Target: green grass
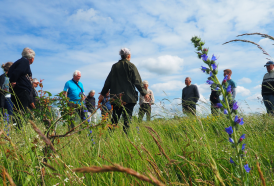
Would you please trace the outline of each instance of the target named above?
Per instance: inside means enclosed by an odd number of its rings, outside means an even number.
[[[80,134],[75,134],[70,137],[65,137],[55,141],[55,147],[57,154],[52,153],[52,157],[47,157],[47,163],[56,169],[55,171],[42,164],[44,143],[33,129],[30,124],[25,125],[24,130],[18,131],[13,127],[10,134],[11,140],[15,145],[15,149],[2,133],[0,141],[6,144],[0,143],[0,172],[2,172],[0,179],[0,185],[4,185],[4,180],[8,185],[8,178],[3,176],[3,166],[17,185],[54,185],[58,184],[63,185],[126,185],[152,185],[125,173],[117,172],[93,173],[76,173],[71,170],[75,168],[117,164],[134,170],[146,176],[150,174],[166,185],[220,185],[220,178],[227,185],[241,185],[236,169],[229,162],[229,158],[234,152],[228,140],[228,136],[224,129],[229,126],[229,121],[224,117],[209,117],[205,118],[185,117],[180,118],[138,123],[133,120],[128,137],[123,133],[122,124],[111,134],[106,130],[97,127],[92,129],[92,139],[89,130],[84,131]],[[266,115],[250,115],[244,117],[245,124],[239,129],[242,134],[246,134],[245,144],[246,142],[247,158],[243,161],[248,163],[252,169],[250,173],[246,173],[249,185],[262,185],[256,164],[258,161],[267,185],[272,185],[273,180],[274,132],[273,118]],[[66,132],[68,127],[59,126],[57,130],[58,134]],[[44,132],[45,128],[36,120],[36,125]],[[41,179],[41,168],[45,166],[45,176]],[[4,129],[3,121],[0,128]],[[145,127],[152,127],[153,131]],[[160,148],[154,139],[158,141]],[[136,149],[131,142],[138,148]]]

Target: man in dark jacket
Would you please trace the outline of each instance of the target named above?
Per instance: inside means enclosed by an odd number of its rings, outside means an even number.
[[[274,62],[272,61],[268,61],[265,66],[267,70],[268,73],[265,74],[263,78],[262,87],[262,91],[261,91],[264,103],[268,114],[270,114],[274,116]]]
[[[121,98],[111,102],[113,106],[112,124],[117,125],[122,113],[124,120],[124,124],[123,129],[126,134],[129,127],[129,123],[131,119],[134,107],[137,102],[138,98],[138,92],[134,89],[137,88],[141,95],[145,97],[146,101],[150,99],[148,94],[146,90],[142,86],[142,80],[136,67],[133,63],[130,62],[131,56],[129,49],[123,47],[120,51],[121,60],[114,64],[106,80],[103,88],[100,95],[99,100],[103,100],[105,95],[110,91],[111,98],[115,98],[116,95],[119,98],[119,94],[123,93]],[[122,102],[118,103],[121,99]]]
[[[198,89],[196,85],[192,85],[191,82],[191,78],[189,77],[188,76],[185,80],[186,87],[183,89],[182,94],[182,100],[183,112],[187,114],[189,113],[196,114],[196,104],[198,101],[200,96],[199,95]]]
[[[17,112],[21,111],[21,112],[25,113],[30,102],[30,94],[32,87],[31,81],[32,73],[30,67],[30,65],[34,62],[35,52],[31,49],[27,47],[23,49],[22,54],[22,58],[18,60],[11,66],[9,70],[8,75],[9,78],[15,94],[12,95],[11,99]],[[22,122],[18,121],[18,128],[21,128],[20,123]]]

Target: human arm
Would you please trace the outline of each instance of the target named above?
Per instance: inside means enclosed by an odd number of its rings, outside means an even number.
[[[111,80],[112,68],[110,72],[108,75],[107,80],[106,78],[104,86],[99,97],[99,100],[103,100],[105,95],[106,95],[109,90],[111,87]]]
[[[233,100],[235,100],[236,94],[236,88],[232,88],[232,94]]]
[[[13,83],[17,82],[19,77],[26,75],[29,71],[30,67],[29,65],[29,61],[25,59],[22,59],[20,62],[19,60],[14,69],[8,73],[8,75],[10,79],[11,84],[15,86],[15,84]]]
[[[152,90],[150,90],[151,92],[151,96],[150,94],[151,99],[150,103],[152,104],[156,103],[155,102],[154,94]]]
[[[198,88],[195,84],[194,91],[194,99],[196,103],[197,103],[200,97],[198,89]]]
[[[147,97],[148,98],[150,97],[145,95],[147,95],[147,92],[142,85],[142,80],[137,68],[136,69],[135,65],[132,64],[131,68],[132,72],[132,78],[131,80],[134,85],[140,93],[143,97],[144,95],[144,97],[147,101]]]

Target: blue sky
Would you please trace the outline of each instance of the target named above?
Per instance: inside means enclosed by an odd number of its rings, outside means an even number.
[[[37,54],[34,62],[31,66],[33,77],[44,79],[44,89],[56,94],[62,90],[66,81],[72,78],[73,70],[80,70],[82,74],[82,81],[86,93],[94,88],[96,93],[100,92],[113,63],[119,60],[119,48],[128,47],[132,53],[132,61],[138,68],[143,80],[149,80],[150,88],[154,91],[158,106],[163,103],[162,99],[167,98],[171,102],[164,102],[167,109],[177,107],[181,93],[185,77],[190,76],[193,84],[197,84],[203,101],[209,100],[210,88],[205,83],[207,76],[198,69],[204,64],[196,57],[194,48],[190,41],[192,36],[197,35],[201,37],[209,48],[209,55],[215,54],[218,58],[219,68],[219,78],[222,79],[222,69],[231,68],[233,72],[232,78],[238,83],[238,94],[236,98],[240,100],[241,106],[245,111],[251,112],[263,111],[264,107],[258,102],[257,97],[260,97],[260,85],[266,70],[263,66],[267,61],[261,51],[251,44],[233,43],[221,45],[225,42],[236,38],[238,34],[257,32],[273,35],[274,2],[250,0],[210,1],[163,0],[153,1],[148,0],[132,1],[80,1],[36,1],[32,0],[18,1],[0,0],[0,36],[1,64],[10,61],[15,61],[20,58],[21,52],[24,47],[31,47]],[[243,37],[243,39],[249,39],[258,43],[262,46],[271,54],[273,46],[270,40],[256,36]]]

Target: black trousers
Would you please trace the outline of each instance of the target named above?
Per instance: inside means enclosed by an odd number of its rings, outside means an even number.
[[[188,105],[183,105],[183,112],[186,114],[191,114],[196,115],[196,104],[186,104]]]
[[[11,96],[11,101],[12,101],[14,105],[14,109],[17,114],[22,114],[22,115],[26,113],[27,111],[28,106],[30,103],[30,95],[28,91],[24,89],[16,88],[13,89],[15,94]],[[17,126],[20,130],[22,126],[22,122],[20,118],[18,116],[17,118]]]
[[[136,104],[137,103],[127,103],[126,105],[122,107],[123,106],[113,105],[112,123],[113,125],[117,125],[121,115],[122,114],[124,120],[124,124],[123,129],[126,134],[129,128],[129,124],[131,121],[132,116],[133,112],[133,109]]]
[[[140,106],[138,116],[139,114],[138,121],[141,122],[144,116],[145,113],[146,115],[146,120],[149,121],[151,120],[151,105],[148,103],[144,103]]]
[[[218,109],[216,106],[217,103],[215,103],[211,102],[211,114],[215,116],[218,115],[219,111],[219,107]]]
[[[85,113],[84,113],[82,108],[79,108],[75,109],[76,115],[77,113],[80,117],[82,122],[83,121],[85,120]],[[77,116],[77,115],[73,118],[75,119],[71,119],[71,123],[69,127],[69,130],[75,127],[75,126],[73,122],[74,121],[76,120]]]

